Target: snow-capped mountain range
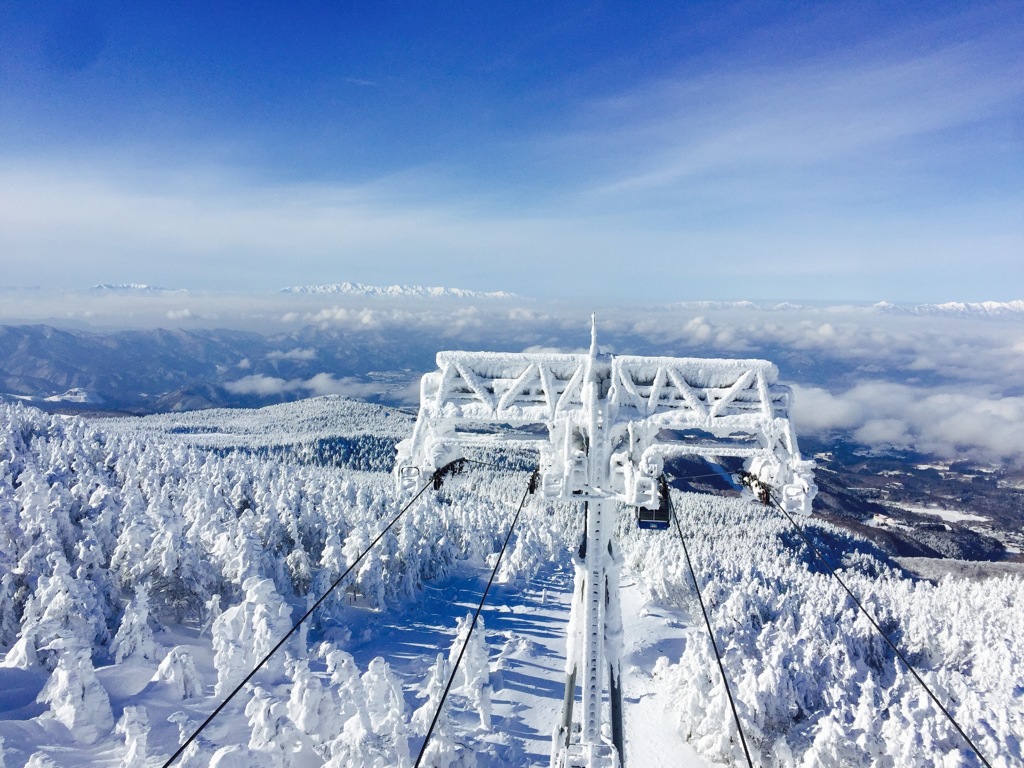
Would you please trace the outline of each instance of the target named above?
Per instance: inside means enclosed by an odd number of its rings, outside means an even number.
[[[91,291],[100,292],[133,293],[147,294],[187,293],[186,289],[179,289],[154,286],[142,283],[116,283],[112,284],[97,284],[91,287]]]
[[[333,284],[295,286],[283,288],[281,293],[306,294],[339,294],[355,296],[393,297],[497,299],[516,298],[516,294],[502,291],[486,292],[456,288],[407,285],[375,286],[348,282]]]
[[[873,309],[882,312],[903,313],[925,315],[970,315],[994,317],[1017,316],[1024,314],[1024,300],[1014,300],[1005,302],[992,301],[978,302],[949,302],[933,304],[902,305],[883,301],[873,305]]]

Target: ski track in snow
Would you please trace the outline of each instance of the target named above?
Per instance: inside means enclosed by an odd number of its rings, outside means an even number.
[[[486,630],[491,667],[493,734],[504,734],[524,742],[529,765],[548,764],[552,729],[560,714],[564,675],[565,632],[572,589],[572,571],[567,565],[554,564],[527,583],[493,585],[482,614]],[[406,682],[406,701],[411,710],[423,703],[414,696],[438,653],[447,653],[453,640],[457,619],[475,611],[489,575],[483,568],[476,570],[463,569],[451,577],[425,586],[420,599],[402,609],[370,618],[365,627],[373,636],[349,648],[361,668],[375,656],[383,655]],[[446,706],[454,708],[460,728],[472,732],[476,730],[476,714],[462,711],[456,697],[450,696]],[[482,753],[478,756],[480,768],[507,764]],[[415,739],[412,743],[415,755],[423,739]],[[488,739],[482,732],[475,735]]]
[[[620,595],[626,646],[622,664],[625,758],[627,765],[651,768],[674,766],[678,768],[701,768],[712,765],[699,756],[692,747],[683,741],[678,725],[666,714],[670,709],[667,693],[651,673],[659,657],[678,659],[690,636],[699,629],[686,625],[683,610],[646,604],[635,581],[628,572],[623,572]]]

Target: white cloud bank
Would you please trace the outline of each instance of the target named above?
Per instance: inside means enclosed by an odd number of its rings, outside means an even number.
[[[793,416],[798,433],[826,433],[833,430],[848,431],[857,442],[877,448],[909,448],[951,459],[969,458],[995,462],[1024,463],[1024,396],[1002,396],[976,388],[924,388],[889,382],[869,381],[855,386],[845,392],[833,393],[818,387],[795,387]]]
[[[267,397],[305,391],[311,396],[338,395],[355,398],[360,398],[380,394],[381,386],[360,381],[350,377],[335,378],[332,374],[324,372],[307,379],[285,379],[261,374],[249,375],[223,385],[226,390],[237,395],[255,395]]]

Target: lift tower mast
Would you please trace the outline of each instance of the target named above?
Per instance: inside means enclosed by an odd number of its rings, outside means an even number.
[[[617,503],[649,511],[663,507],[661,477],[665,459],[684,455],[745,458],[744,467],[761,487],[777,488],[782,506],[791,513],[808,514],[817,489],[812,480],[813,462],[802,460],[789,417],[789,388],[777,384],[778,370],[768,361],[600,355],[593,326],[589,354],[515,354],[476,352],[438,352],[438,371],[422,377],[419,415],[411,438],[399,444],[395,472],[400,491],[415,489],[423,478],[473,448],[533,448],[539,452],[542,493],[547,499],[586,503],[586,535],[576,562],[576,579],[567,649],[565,702],[561,722],[553,729],[552,768],[613,768],[622,765],[622,729],[619,690],[620,617],[618,610],[618,548],[612,537]],[[605,692],[609,691],[612,739],[602,731]],[[577,683],[581,689],[580,720],[573,719]]]

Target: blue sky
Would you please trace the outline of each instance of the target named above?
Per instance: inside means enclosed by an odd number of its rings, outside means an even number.
[[[136,282],[195,289],[265,291],[289,285],[332,282],[411,283],[619,300],[716,298],[929,301],[1021,298],[1024,273],[1024,6],[1019,3],[282,3],[0,2],[0,285],[81,288],[95,283]]]

